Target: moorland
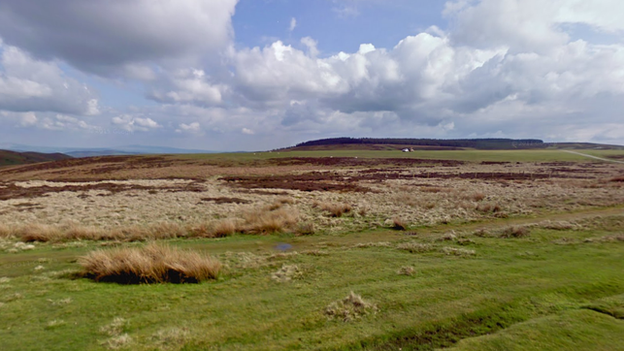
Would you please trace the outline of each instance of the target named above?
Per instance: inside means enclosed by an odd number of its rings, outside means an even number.
[[[582,154],[552,149],[494,150],[418,150],[407,153],[385,146],[360,150],[353,148],[306,148],[254,153],[91,157],[0,167],[0,339],[5,350],[76,349],[189,350],[306,349],[428,350],[446,348],[461,350],[614,350],[623,349],[624,321],[624,167],[623,160],[624,150],[575,150]]]

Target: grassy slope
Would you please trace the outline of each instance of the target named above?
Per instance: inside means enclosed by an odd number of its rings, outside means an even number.
[[[48,154],[31,152],[27,152],[23,153],[4,150],[0,150],[0,166],[15,165],[32,163],[52,161],[60,160],[70,158],[72,157],[65,155],[57,153],[55,154]]]
[[[33,251],[0,255],[0,277],[10,277],[10,281],[0,284],[0,299],[3,317],[0,321],[0,337],[8,350],[65,349],[97,349],[109,337],[100,330],[119,316],[129,321],[122,330],[134,339],[131,349],[152,349],[159,341],[159,331],[175,328],[188,331],[188,336],[172,342],[178,346],[185,344],[191,349],[217,346],[226,349],[257,349],[308,348],[347,349],[363,347],[374,349],[418,349],[420,343],[430,343],[424,349],[446,345],[475,333],[485,333],[535,318],[545,318],[543,324],[562,318],[578,333],[583,325],[570,320],[589,303],[624,292],[624,243],[582,243],[583,239],[607,234],[595,231],[563,232],[540,230],[523,239],[473,238],[475,244],[468,246],[478,253],[473,257],[453,257],[437,252],[415,254],[387,247],[354,248],[352,243],[373,240],[403,241],[410,240],[394,232],[352,234],[334,238],[322,237],[296,238],[284,237],[232,237],[217,241],[184,241],[176,244],[204,250],[218,255],[227,251],[248,252],[261,256],[277,252],[274,248],[279,242],[289,242],[298,251],[319,247],[328,254],[323,256],[301,255],[264,261],[256,268],[233,268],[217,281],[195,285],[153,285],[125,286],[97,283],[82,279],[73,280],[68,276],[51,274],[65,269],[76,270],[75,258],[96,246],[76,248],[56,248],[41,244]],[[327,304],[346,296],[352,290],[379,306],[379,313],[348,323],[327,319],[322,313]],[[297,264],[304,273],[302,279],[281,283],[271,280],[271,275],[284,264]],[[616,325],[582,336],[590,343],[611,335]],[[397,275],[397,270],[405,265],[413,266],[417,272],[413,277]],[[559,245],[552,241],[563,236],[576,239],[577,244]],[[543,337],[565,345],[565,337],[547,333]],[[427,339],[427,330],[441,330],[436,340]],[[611,309],[624,308],[619,300],[608,304]],[[446,242],[433,244],[438,246],[462,247]],[[519,331],[505,330],[520,335],[524,329],[518,324]],[[511,335],[512,341],[522,336]],[[539,335],[535,343],[543,342]]]
[[[396,150],[325,150],[321,151],[295,151],[273,152],[242,153],[224,154],[204,154],[176,155],[175,157],[194,159],[221,160],[232,163],[241,162],[248,162],[256,160],[264,160],[272,158],[303,157],[351,157],[374,158],[406,158],[429,159],[459,160],[471,162],[493,161],[516,162],[551,162],[558,161],[581,162],[592,162],[594,161],[582,156],[555,150],[470,150],[418,151],[406,153]],[[574,150],[598,156],[624,155],[624,150]]]

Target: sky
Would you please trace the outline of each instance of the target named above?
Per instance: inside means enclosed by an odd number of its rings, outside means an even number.
[[[624,2],[620,0],[131,0],[1,0],[0,5],[0,142],[53,147],[112,147],[124,145],[148,145],[221,151],[268,150],[314,139],[337,137],[494,138],[538,138],[547,141],[582,141],[624,145]]]

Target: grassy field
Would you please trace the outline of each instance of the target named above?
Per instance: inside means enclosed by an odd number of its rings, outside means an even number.
[[[68,236],[46,242],[32,241],[0,225],[0,341],[2,350],[287,350],[430,350],[446,348],[466,350],[624,350],[624,203],[620,194],[622,182],[608,180],[622,171],[616,163],[589,169],[596,161],[557,151],[435,151],[404,153],[354,151],[331,155],[324,152],[279,154],[273,153],[183,156],[189,158],[248,164],[271,157],[405,157],[475,161],[528,162],[513,172],[518,177],[545,167],[530,162],[579,161],[578,167],[555,165],[562,176],[578,175],[586,178],[536,179],[526,176],[513,180],[454,178],[372,181],[373,193],[288,190],[292,201],[281,195],[247,195],[226,189],[223,182],[205,189],[152,185],[103,197],[99,187],[92,199],[122,205],[147,197],[145,217],[161,192],[167,207],[181,208],[182,202],[192,202],[208,193],[215,199],[231,201],[236,194],[248,200],[269,199],[263,206],[275,206],[274,199],[282,201],[282,209],[298,209],[306,224],[314,223],[318,230],[251,231],[214,238],[180,235],[157,242],[221,262],[221,269],[215,280],[210,276],[198,284],[122,284],[92,280],[80,264],[89,253],[125,248],[142,249],[153,242],[137,236],[125,241],[123,236],[93,240]],[[20,182],[0,184],[10,206],[3,207],[14,218],[42,213],[57,221],[54,211],[61,207],[65,216],[77,216],[68,208],[84,206],[89,190],[64,188],[65,193],[51,191],[51,185],[30,184],[30,211],[21,199],[9,198],[6,188],[23,197]],[[406,230],[392,229],[392,217],[376,215],[375,201],[386,201],[398,202],[391,212],[410,200]],[[230,203],[199,208],[208,217],[225,218],[255,204]],[[322,210],[324,204],[339,200],[355,206],[339,219]],[[440,212],[434,222],[420,221],[420,213]],[[451,167],[449,172],[475,172],[474,165]],[[499,202],[501,210],[482,210],[491,200]],[[367,198],[372,204],[365,212],[355,201]],[[531,197],[543,197],[546,203],[527,206]],[[490,174],[514,168],[494,165]],[[122,221],[123,212],[110,215],[113,221]],[[465,196],[464,186],[479,186]],[[360,174],[373,174],[377,164]],[[216,215],[209,211],[212,207],[224,210]],[[466,201],[467,210],[453,204]],[[176,262],[163,264],[176,270]],[[240,221],[238,229],[251,225]]]
[[[413,158],[468,161],[469,162],[496,161],[503,162],[538,162],[567,161],[571,162],[592,161],[584,157],[559,150],[545,150],[449,150],[439,151],[419,150],[412,152],[402,152],[398,150],[383,151],[369,150],[348,150],[304,151],[240,153],[222,154],[201,154],[183,155],[182,157],[190,159],[201,159],[246,162],[264,160],[274,158],[299,157],[351,157],[374,158]],[[575,151],[603,157],[617,155],[624,156],[624,150],[573,150]]]

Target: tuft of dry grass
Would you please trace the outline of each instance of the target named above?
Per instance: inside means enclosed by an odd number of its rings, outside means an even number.
[[[512,226],[504,229],[500,236],[502,238],[520,238],[529,236],[530,232],[529,228],[525,226]]]
[[[480,192],[476,192],[472,194],[467,197],[473,201],[477,202],[481,201],[485,199],[485,194],[484,194]]]
[[[361,248],[380,247],[390,247],[393,245],[389,242],[368,242],[366,243],[359,243],[354,246],[357,248]]]
[[[228,236],[234,234],[237,230],[237,224],[234,220],[230,219],[226,219],[216,222],[212,227],[211,232],[213,237],[223,237]]]
[[[191,334],[188,328],[169,327],[171,328],[161,329],[152,335],[152,339],[158,348],[167,350],[170,349],[180,349],[187,343],[191,336]]]
[[[624,234],[617,234],[613,235],[610,235],[604,236],[599,239],[599,241],[604,242],[624,242]]]
[[[327,203],[323,204],[320,204],[320,208],[325,211],[329,212],[330,215],[334,217],[340,217],[347,213],[349,213],[352,211],[352,207],[350,204],[342,203]]]
[[[281,209],[273,211],[258,210],[249,212],[244,215],[244,219],[247,221],[242,231],[245,232],[259,234],[263,234],[286,231],[298,223],[298,214],[294,209],[286,208],[281,208]]]
[[[444,247],[441,251],[445,254],[447,255],[460,256],[460,257],[473,256],[476,254],[476,250],[463,249],[463,248]]]
[[[397,249],[407,251],[411,253],[422,253],[434,251],[435,249],[432,245],[415,242],[404,242],[406,243],[401,243],[397,245]]]
[[[9,238],[13,236],[14,232],[14,228],[6,224],[2,223],[0,223],[0,238]]]
[[[393,229],[397,230],[401,230],[403,231],[407,229],[407,222],[401,218],[399,217],[393,217],[392,219],[393,225]]]
[[[402,266],[397,272],[397,274],[402,275],[411,276],[415,274],[415,270],[414,267],[410,266]]]
[[[18,229],[17,234],[23,242],[40,242],[59,241],[63,236],[62,231],[57,227],[48,225],[36,224],[30,224]]]
[[[185,251],[162,244],[153,243],[140,248],[120,248],[94,251],[79,258],[78,262],[84,269],[84,274],[98,281],[107,281],[125,284],[154,283],[196,283],[208,279],[216,279],[221,269],[221,264],[218,260],[196,252]]]
[[[454,232],[455,231],[450,231],[452,232],[446,233],[436,240],[439,241],[454,241],[458,238],[457,237]]]
[[[324,314],[331,319],[340,319],[345,322],[348,322],[366,315],[377,312],[378,309],[376,305],[365,300],[360,296],[351,291],[349,295],[343,299],[333,302],[325,308]]]
[[[176,222],[166,221],[155,224],[147,229],[150,235],[150,239],[169,239],[186,237],[188,234],[188,230],[183,226]]]
[[[308,223],[301,223],[301,224],[297,226],[296,233],[298,235],[305,236],[310,235],[314,235],[315,233],[315,228],[314,223],[310,222],[306,222]]]
[[[304,275],[297,265],[283,265],[278,271],[273,273],[271,277],[274,280],[280,282],[287,282],[292,280],[301,278]]]
[[[577,228],[578,226],[570,222],[566,221],[543,221],[539,223],[538,222],[538,226],[545,229],[556,230],[572,230]]]
[[[500,211],[501,211],[501,207],[498,204],[490,202],[485,202],[487,203],[481,203],[476,206],[475,209],[476,210],[480,212],[487,213],[496,213]]]

